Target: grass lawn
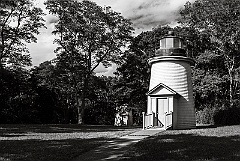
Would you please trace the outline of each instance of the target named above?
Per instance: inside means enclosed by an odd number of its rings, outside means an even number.
[[[205,160],[214,161],[224,160],[229,161],[240,161],[240,125],[236,125],[238,126],[212,127],[208,128],[204,127],[200,127],[196,129],[190,130],[171,130],[162,132],[155,136],[146,139],[139,142],[130,148],[124,155],[122,160],[127,161],[161,161],[168,160],[175,161],[173,160],[200,161],[207,161]]]
[[[83,153],[101,145],[108,140],[128,134],[139,130],[139,128],[130,128],[107,126],[91,126],[69,125],[0,125],[0,161],[48,161],[67,161],[72,159]]]

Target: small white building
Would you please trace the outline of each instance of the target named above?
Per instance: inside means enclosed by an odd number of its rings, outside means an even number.
[[[182,39],[171,34],[164,37],[160,40],[160,49],[156,52],[154,57],[149,59],[148,61],[151,66],[151,73],[149,91],[147,95],[148,102],[146,115],[144,112],[143,121],[143,128],[146,129],[150,128],[179,129],[186,129],[195,128],[196,124],[195,117],[195,113],[193,95],[193,90],[191,76],[191,65],[194,65],[194,61],[186,56],[185,51],[183,47]]]

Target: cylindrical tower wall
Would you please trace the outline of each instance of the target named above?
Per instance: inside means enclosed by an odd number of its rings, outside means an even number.
[[[177,122],[176,129],[179,129],[194,128],[196,124],[195,119],[195,113],[193,95],[193,90],[191,78],[191,68],[190,64],[194,62],[191,59],[183,57],[155,57],[151,59],[150,58],[149,62],[151,65],[151,76],[149,90],[153,89],[155,87],[160,83],[162,83],[169,87],[178,93],[180,96],[178,100],[177,111]]]

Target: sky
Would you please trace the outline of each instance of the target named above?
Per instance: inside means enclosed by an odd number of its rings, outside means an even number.
[[[168,25],[173,26],[177,24],[176,19],[178,16],[178,12],[181,7],[183,7],[187,0],[96,0],[92,0],[102,7],[107,6],[111,6],[111,9],[118,12],[122,14],[122,16],[126,18],[131,20],[135,29],[135,36],[143,31],[147,31],[159,25]],[[40,35],[37,36],[38,40],[38,43],[32,43],[28,45],[32,59],[33,66],[37,66],[41,63],[45,61],[53,59],[57,55],[53,52],[57,45],[53,43],[54,37],[51,33],[54,28],[54,23],[57,19],[53,16],[48,14],[43,3],[45,0],[36,0],[38,7],[42,8],[47,15],[44,17],[47,29],[40,29]],[[114,65],[107,69],[102,66],[96,69],[95,73],[104,73],[104,75],[111,75],[114,70],[116,69],[116,65]],[[189,0],[188,1],[192,2],[195,0]]]

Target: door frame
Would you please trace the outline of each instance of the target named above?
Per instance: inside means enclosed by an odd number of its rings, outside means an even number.
[[[165,113],[168,112],[169,112],[169,97],[163,96],[162,97],[158,97],[154,98],[156,99],[156,112],[157,126],[159,126],[164,127],[165,123]],[[159,100],[164,100],[163,102],[163,106],[162,108],[164,109],[161,109],[161,113],[158,111],[160,111]],[[165,100],[167,104],[166,105],[165,107],[165,102],[164,102]],[[167,108],[167,112],[166,110]]]

